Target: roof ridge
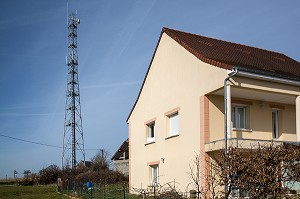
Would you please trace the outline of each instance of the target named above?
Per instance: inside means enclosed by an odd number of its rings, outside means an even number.
[[[166,34],[186,50],[198,59],[208,64],[227,70],[232,70],[235,65],[245,70],[249,70],[261,73],[267,73],[272,76],[286,79],[300,82],[300,62],[293,59],[282,53],[277,52],[255,47],[212,38],[195,34],[172,29],[163,26],[157,44],[141,87],[136,100],[126,120],[128,122],[140,96],[150,70],[153,61],[162,38],[163,34]],[[250,53],[244,52],[240,50],[236,50],[236,46],[244,47],[247,49],[251,48],[254,52]],[[212,43],[201,42],[195,38],[208,38]]]
[[[165,27],[163,27],[162,30],[162,32],[169,33],[171,32],[169,31],[173,31],[182,33],[192,35],[199,38],[206,38],[212,40],[223,42],[224,42],[235,45],[240,46],[246,47],[247,48],[251,48],[259,50],[266,51],[277,54],[284,56],[286,56],[285,54],[278,52],[274,51],[261,48],[257,47],[244,44],[237,43],[233,42],[220,39],[210,37],[196,34],[187,32],[185,31],[177,30]]]
[[[173,31],[187,34],[192,35],[196,37],[199,37],[199,35],[194,34],[181,31],[171,29],[163,27],[162,31],[161,32],[161,36],[164,32],[167,34],[171,37],[181,45],[187,50],[199,59],[206,63],[214,65],[218,67],[219,67],[231,70],[233,67],[233,65],[227,63],[223,63],[215,59],[208,57],[207,57],[200,53],[195,50],[191,47],[187,43],[180,39],[170,32],[171,31]],[[202,37],[201,35],[200,37]],[[208,38],[207,36],[206,38]]]
[[[209,64],[225,69],[229,70],[236,66],[256,70],[266,71],[270,71],[274,72],[274,75],[279,75],[286,74],[289,79],[296,79],[298,82],[300,79],[300,63],[293,59],[282,53],[277,52],[255,47],[208,37],[163,27],[161,34],[165,33],[192,54],[202,61]]]

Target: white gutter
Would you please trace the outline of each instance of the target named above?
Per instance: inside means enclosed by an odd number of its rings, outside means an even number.
[[[242,76],[256,79],[266,80],[279,83],[287,84],[291,85],[300,86],[300,81],[290,80],[282,78],[269,76],[267,75],[258,74],[253,72],[254,73],[248,72],[244,72],[246,71],[239,70],[238,76]]]

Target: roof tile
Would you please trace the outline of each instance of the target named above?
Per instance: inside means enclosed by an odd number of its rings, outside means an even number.
[[[258,48],[248,46],[220,40],[202,36],[184,32],[167,28],[163,28],[162,33],[166,33],[168,35],[199,59],[205,62],[218,67],[226,69],[231,69],[235,66],[256,70],[265,71],[273,73],[278,76],[283,76],[292,79],[300,80],[300,63],[289,57],[283,54]]]
[[[281,53],[271,51],[258,48],[230,42],[211,38],[189,33],[171,29],[164,27],[161,32],[160,37],[158,42],[147,72],[135,103],[127,119],[127,122],[139,98],[149,71],[159,43],[163,33],[165,33],[175,40],[178,43],[195,56],[204,62],[224,69],[231,70],[235,67],[239,67],[259,71],[267,72],[277,77],[278,77],[300,81],[300,63],[293,59]]]

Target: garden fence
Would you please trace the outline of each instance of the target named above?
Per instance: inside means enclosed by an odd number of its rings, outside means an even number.
[[[84,199],[181,199],[188,198],[186,193],[178,193],[170,183],[168,183],[162,186],[159,185],[155,186],[149,186],[148,189],[131,189],[136,194],[129,194],[128,183],[110,184],[95,184],[91,187],[87,187],[86,183],[70,181],[66,180],[60,184],[58,190],[62,193],[66,194],[73,197]]]
[[[83,199],[129,199],[128,187],[127,184],[116,184],[110,185],[94,184],[92,187],[88,188],[85,183],[79,182],[70,181],[66,181],[61,184],[63,185],[59,187],[61,192],[70,196],[77,197]]]

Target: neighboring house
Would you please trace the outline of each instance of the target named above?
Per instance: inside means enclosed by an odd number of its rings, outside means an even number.
[[[88,168],[90,168],[92,164],[92,162],[90,161],[85,161],[81,160],[77,165],[78,166],[83,165]]]
[[[253,144],[275,141],[279,143],[300,141],[300,63],[280,53],[219,40],[170,29],[163,28],[153,56],[136,101],[127,119],[128,127],[130,161],[129,166],[129,179],[130,187],[139,188],[146,188],[156,182],[162,185],[169,182],[175,181],[176,188],[182,191],[189,190],[188,184],[191,182],[187,173],[191,171],[189,165],[193,161],[196,153],[212,155],[211,154],[224,148],[224,128],[227,129],[228,146],[237,146],[246,148]],[[203,161],[201,165],[201,176],[207,169],[208,165]],[[224,87],[226,91],[227,99],[224,104]],[[201,184],[207,183],[203,177]]]
[[[115,153],[111,159],[113,162],[113,170],[118,171],[122,173],[127,176],[129,175],[129,158],[128,139],[125,141],[124,141],[117,151]]]

